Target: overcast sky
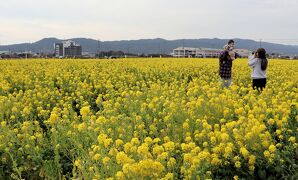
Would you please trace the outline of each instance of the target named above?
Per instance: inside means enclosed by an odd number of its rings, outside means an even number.
[[[55,37],[63,39],[78,37],[83,37],[97,39],[104,41],[115,40],[142,39],[153,38],[177,39],[218,38],[240,38],[251,39],[288,44],[298,44],[298,0],[10,0],[4,1],[0,5],[0,45],[27,42],[34,42],[46,37]]]

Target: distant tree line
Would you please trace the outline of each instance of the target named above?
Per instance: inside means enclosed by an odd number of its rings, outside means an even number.
[[[134,57],[172,57],[171,55],[165,54],[139,54],[129,53],[125,53],[122,51],[103,51],[101,52],[96,54],[96,57],[99,58],[117,58]]]
[[[78,57],[64,57],[67,58],[75,58],[80,59],[93,58],[108,59],[125,58],[136,57],[151,58],[168,57],[172,57],[171,55],[167,54],[151,53],[153,54],[140,54],[126,53],[122,51],[102,51],[92,56],[87,55]],[[17,59],[36,58],[55,58],[55,54],[49,53],[33,53],[27,52],[29,53],[4,53],[0,54],[0,59]],[[272,53],[268,55],[268,58],[275,59],[293,59],[298,60],[298,56],[292,56],[284,55],[277,53]]]
[[[125,53],[121,51],[102,51],[98,53],[97,52],[96,57],[100,58],[104,58],[111,57],[120,58],[125,57]]]
[[[11,53],[7,54],[0,54],[0,59],[19,59],[34,58],[51,58],[55,57],[54,54],[50,54],[38,53],[35,54],[31,53]]]

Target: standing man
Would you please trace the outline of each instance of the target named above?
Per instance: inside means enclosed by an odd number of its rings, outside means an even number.
[[[225,87],[229,87],[232,81],[232,61],[236,59],[237,55],[233,50],[234,50],[235,44],[234,40],[230,40],[227,42],[229,43],[224,46],[224,50],[220,53],[219,60],[219,71],[220,81],[222,82],[222,86]]]

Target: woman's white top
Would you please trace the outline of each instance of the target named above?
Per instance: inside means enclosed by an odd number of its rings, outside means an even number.
[[[262,70],[261,67],[261,59],[257,58],[256,59],[253,55],[249,57],[249,60],[248,65],[252,67],[252,73],[251,75],[252,79],[258,79],[267,78],[266,71],[267,70]]]

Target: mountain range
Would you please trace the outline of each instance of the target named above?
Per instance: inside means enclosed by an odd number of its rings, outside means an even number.
[[[82,38],[75,38],[71,39],[68,39],[80,44],[82,47],[83,52],[87,52],[94,53],[102,51],[122,51],[126,53],[143,54],[170,54],[175,48],[180,47],[193,47],[200,48],[198,47],[220,49],[227,43],[228,39],[220,39],[216,38],[210,39],[206,38],[200,39],[186,39],[168,40],[159,38],[153,39],[128,40],[112,41],[99,41],[94,39]],[[279,53],[291,55],[298,55],[298,45],[287,45],[265,42],[258,42],[253,40],[245,39],[240,39],[236,38],[235,40],[237,48],[245,49],[254,50],[261,46],[266,49],[268,53]],[[54,53],[54,43],[63,41],[62,39],[52,38],[45,38],[33,43],[25,43],[9,45],[4,45],[0,46],[0,51],[4,51],[21,52],[29,51],[37,53],[39,52],[48,53]]]

